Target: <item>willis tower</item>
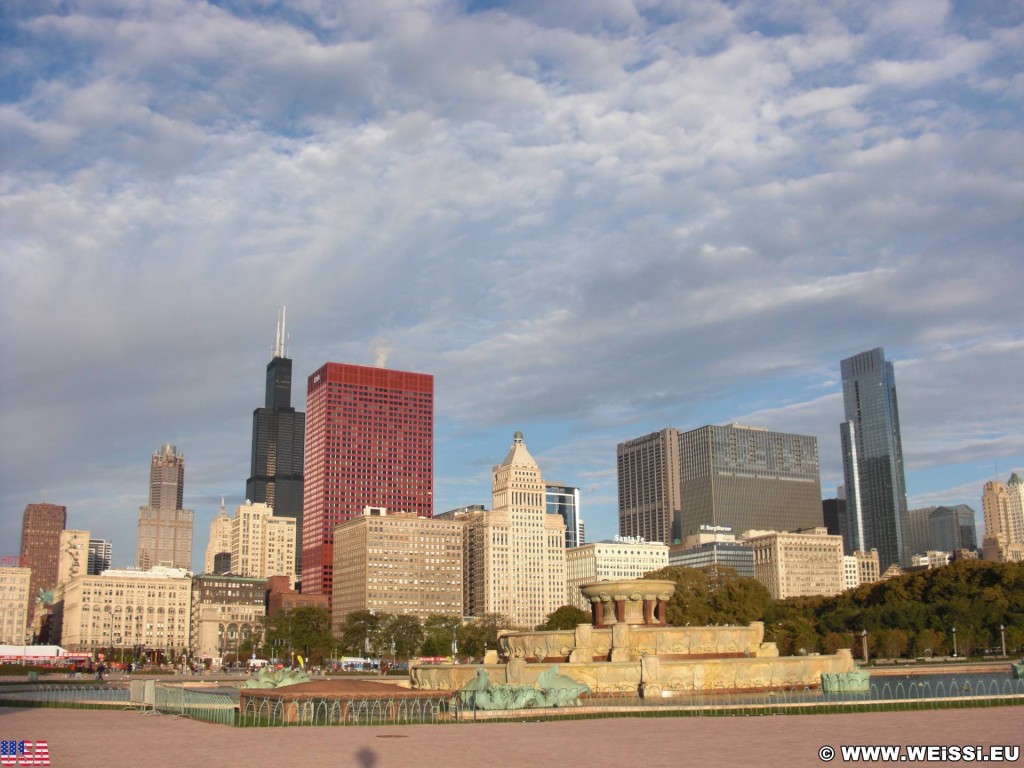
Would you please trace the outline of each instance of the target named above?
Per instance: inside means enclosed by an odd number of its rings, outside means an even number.
[[[275,516],[296,518],[296,570],[301,573],[302,513],[303,505],[305,414],[291,407],[292,360],[286,357],[285,309],[279,313],[273,358],[266,367],[265,407],[254,409],[251,463],[251,474],[246,484],[246,498],[252,502],[262,502],[271,507]]]

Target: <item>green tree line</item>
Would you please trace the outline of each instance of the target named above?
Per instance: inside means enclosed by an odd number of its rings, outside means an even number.
[[[647,578],[672,579],[678,586],[668,606],[667,619],[673,625],[745,624],[755,620],[765,621],[766,641],[777,642],[781,654],[833,653],[840,648],[850,648],[860,657],[862,634],[865,630],[870,657],[922,657],[953,654],[954,627],[957,653],[962,656],[980,655],[988,651],[1001,651],[1004,636],[1008,655],[1024,650],[1024,563],[1000,563],[966,560],[936,569],[916,572],[849,590],[833,597],[808,597],[774,601],[760,582],[737,575],[731,568],[715,567],[706,569],[668,568],[649,574]]]

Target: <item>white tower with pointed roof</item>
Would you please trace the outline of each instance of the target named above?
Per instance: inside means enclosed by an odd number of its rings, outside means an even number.
[[[466,610],[472,614],[499,613],[508,617],[514,625],[531,628],[543,622],[547,616],[565,603],[566,566],[565,545],[565,524],[559,515],[546,514],[545,485],[540,469],[525,445],[522,432],[517,431],[510,449],[503,462],[493,468],[492,510],[469,514],[465,535],[466,547]]]

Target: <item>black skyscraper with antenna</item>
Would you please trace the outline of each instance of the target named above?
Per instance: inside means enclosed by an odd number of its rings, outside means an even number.
[[[291,407],[292,360],[286,357],[286,310],[282,309],[278,319],[276,340],[272,360],[267,364],[265,406],[254,410],[251,462],[251,474],[246,484],[246,496],[249,501],[265,503],[274,510],[274,515],[296,518],[296,569],[301,572],[302,520],[303,500],[305,415]]]

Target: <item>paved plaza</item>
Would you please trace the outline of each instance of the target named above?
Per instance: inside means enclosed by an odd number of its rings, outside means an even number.
[[[239,728],[123,711],[0,708],[0,738],[48,741],[53,768],[263,768],[297,766],[341,768],[415,768],[592,766],[596,768],[659,768],[663,766],[821,766],[819,747],[856,744],[1024,745],[1024,706],[904,712],[801,716],[618,718],[578,721],[366,727]],[[846,764],[837,756],[832,765]]]

